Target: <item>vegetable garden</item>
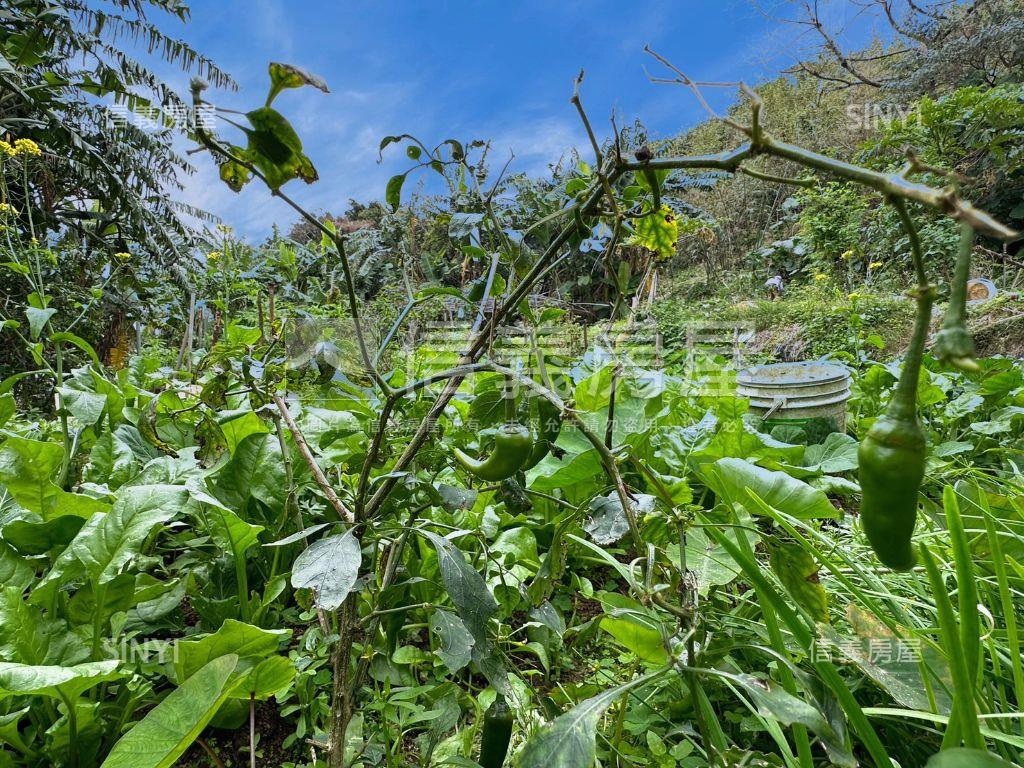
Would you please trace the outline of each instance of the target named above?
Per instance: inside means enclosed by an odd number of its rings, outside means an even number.
[[[300,221],[292,233],[255,250],[221,223],[195,239],[144,189],[111,186],[93,135],[51,125],[54,110],[87,109],[89,95],[60,85],[52,101],[38,102],[36,75],[63,60],[75,34],[104,34],[89,3],[18,2],[0,13],[0,130],[0,214],[2,258],[0,436],[0,767],[147,768],[176,765],[557,767],[624,766],[1014,766],[1024,761],[1022,426],[1024,367],[1018,358],[976,353],[966,287],[976,261],[1018,242],[1015,209],[921,151],[905,151],[896,163],[841,156],[776,137],[770,92],[738,83],[738,106],[712,122],[727,131],[728,149],[687,153],[615,124],[603,139],[585,105],[582,72],[567,90],[590,145],[545,183],[490,172],[487,142],[384,136],[379,152],[402,155],[408,167],[387,183],[382,200],[341,219],[306,210],[291,189],[322,181],[286,106],[295,89],[330,92],[323,79],[291,64],[270,63],[267,98],[245,113],[217,109],[208,93],[220,73],[187,49],[174,57],[207,70],[192,81],[190,108],[222,118],[190,127],[189,163],[214,165],[225,185],[253,200],[281,199]],[[844,429],[772,421],[735,393],[736,359],[698,346],[642,344],[659,275],[682,246],[709,249],[717,224],[685,195],[706,175],[802,195],[804,240],[835,236],[827,196],[843,194],[889,226],[899,303],[913,319],[906,348],[895,356],[862,328],[841,360],[853,379]],[[661,98],[704,100],[708,87],[648,48]],[[71,147],[74,193],[93,203],[61,207],[51,194],[63,146]],[[411,242],[458,258],[459,268],[413,263]],[[601,288],[561,287],[575,271],[601,275]],[[442,187],[431,203],[409,197],[419,177]],[[587,289],[604,314],[589,317],[572,293]],[[860,281],[853,244],[840,274]],[[120,136],[140,152],[150,137]],[[382,291],[392,275],[404,294]]]

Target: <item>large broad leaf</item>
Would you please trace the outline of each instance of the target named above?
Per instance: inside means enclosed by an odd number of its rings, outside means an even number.
[[[696,582],[696,586],[699,594],[706,595],[711,588],[731,583],[741,572],[740,567],[722,546],[710,539],[701,528],[696,527],[686,532],[685,561],[687,570]],[[672,563],[679,563],[679,544],[670,544],[666,549]],[[739,533],[738,528],[726,529],[725,535],[735,541]],[[750,532],[743,532],[751,542],[755,539],[757,534]]]
[[[103,585],[113,580],[125,566],[138,556],[149,534],[156,526],[173,518],[183,509],[188,497],[187,489],[179,486],[159,485],[122,487],[116,502],[108,513],[91,517],[55,562],[50,571],[33,592],[33,601],[47,600],[65,579],[84,573],[94,585]]]
[[[845,433],[830,433],[821,444],[808,446],[805,452],[804,460],[807,469],[829,474],[851,471],[858,467],[858,450],[859,442]]]
[[[35,568],[30,562],[19,555],[4,541],[0,539],[0,584],[10,587],[16,587],[21,590],[28,588],[35,580]]]
[[[264,700],[286,688],[296,676],[297,670],[291,659],[283,656],[272,656],[259,662],[239,679],[238,683],[232,687],[231,698],[248,701],[251,697],[260,700]]]
[[[138,470],[140,465],[130,445],[116,432],[106,431],[97,439],[90,453],[90,458],[83,475],[87,481],[106,486],[113,490],[128,482]]]
[[[952,748],[940,752],[932,756],[926,764],[926,768],[1014,768],[1014,764],[988,752],[966,748]]]
[[[217,415],[217,423],[225,439],[229,452],[233,455],[239,444],[246,438],[255,434],[265,434],[269,432],[269,428],[251,408],[247,407],[232,411],[222,412]]]
[[[258,542],[259,534],[264,530],[263,526],[248,523],[205,491],[200,482],[191,482],[189,486],[190,495],[196,504],[189,506],[196,509],[194,516],[209,534],[220,549],[236,558],[244,558],[247,551]]]
[[[291,581],[295,588],[311,588],[314,592],[316,603],[325,610],[333,610],[340,607],[355,585],[361,563],[361,551],[359,543],[351,529],[344,533],[323,538],[309,546],[296,560],[293,566]]]
[[[0,481],[22,508],[49,518],[70,514],[86,517],[109,508],[106,504],[86,496],[65,492],[52,481],[63,460],[63,448],[55,443],[33,440],[8,433],[0,449]]]
[[[77,634],[70,632],[66,622],[62,620],[45,618],[41,609],[24,601],[23,588],[8,586],[0,590],[0,658],[33,666],[68,666],[82,662],[88,658],[89,652],[83,641]]]
[[[935,710],[941,714],[949,714],[953,705],[951,697],[952,681],[948,663],[940,651],[928,644],[922,644],[914,639],[906,640],[898,638],[871,614],[851,604],[847,606],[846,616],[854,631],[854,635],[841,635],[830,627],[819,625],[820,647],[833,649],[837,658],[847,660],[856,665],[884,691],[903,707],[930,712],[933,707],[929,692],[934,700]],[[928,678],[926,682],[922,674],[927,674]]]
[[[238,661],[238,656],[230,655],[216,658],[193,675],[152,710],[114,745],[101,768],[170,768],[199,735],[231,693],[232,684],[230,680]]]
[[[103,414],[106,407],[107,397],[102,394],[65,387],[58,388],[63,406],[73,417],[83,424],[91,426],[96,424]]]
[[[251,434],[239,443],[229,462],[219,469],[212,477],[211,488],[215,496],[228,507],[234,510],[246,510],[250,495],[275,510],[283,509],[287,486],[284,464],[277,436],[269,434]]]
[[[600,456],[586,437],[577,430],[562,429],[555,444],[561,454],[560,459],[554,452],[550,453],[535,467],[527,473],[528,485],[531,489],[538,490],[564,489],[580,483],[591,483],[603,470]]]
[[[65,697],[73,701],[83,692],[97,684],[118,678],[121,674],[116,670],[120,662],[113,660],[108,661],[91,662],[70,666],[42,666],[14,663],[0,662],[0,699],[12,695],[40,695],[55,698]]]
[[[31,520],[27,519],[15,520],[3,526],[3,539],[24,555],[42,555],[58,547],[62,549],[73,539],[84,525],[85,519],[72,515],[64,515],[47,521]],[[2,555],[0,555],[0,583],[7,583],[3,576]]]
[[[260,661],[275,654],[280,646],[290,635],[292,631],[285,629],[267,630],[228,618],[215,633],[197,639],[179,640],[175,646],[175,671],[178,680],[186,680],[214,659],[230,655],[236,656],[240,663]]]
[[[701,473],[707,483],[719,496],[742,505],[752,514],[761,514],[761,509],[751,501],[749,494],[753,494],[778,511],[799,519],[838,518],[841,514],[831,503],[825,493],[781,471],[770,471],[742,459],[723,458],[702,469]]]
[[[648,682],[663,672],[658,671],[605,691],[584,701],[539,730],[527,743],[520,754],[518,764],[519,768],[592,768],[596,759],[596,737],[598,724],[605,711],[620,695],[633,688]]]

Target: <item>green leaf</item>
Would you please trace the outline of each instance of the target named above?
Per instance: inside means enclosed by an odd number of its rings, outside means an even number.
[[[490,618],[497,612],[498,604],[488,589],[484,578],[466,560],[464,555],[451,540],[428,531],[421,532],[433,544],[437,554],[442,581],[460,618],[478,643],[483,643],[487,638],[486,628]]]
[[[0,428],[2,428],[12,416],[14,416],[17,410],[14,398],[11,393],[5,393],[0,396]]]
[[[787,726],[801,724],[820,738],[827,751],[832,764],[849,768],[856,768],[857,762],[847,749],[844,739],[839,735],[821,712],[809,703],[789,693],[773,681],[761,679],[748,674],[735,675],[722,672],[709,670],[708,673],[717,675],[741,685],[754,701],[758,713],[765,717],[769,717]]]
[[[6,541],[0,539],[0,584],[9,587],[16,587],[21,590],[27,589],[35,580],[35,567],[28,561],[15,552]],[[6,540],[8,524],[4,530],[4,536]]]
[[[238,656],[230,655],[217,658],[199,670],[153,709],[114,745],[101,768],[170,768],[199,735],[212,718],[231,692],[230,678],[238,662]]]
[[[96,441],[89,455],[89,462],[84,469],[84,476],[87,481],[106,486],[114,491],[129,481],[139,469],[139,463],[132,448],[119,433],[106,431]]]
[[[769,550],[769,563],[771,568],[794,601],[805,609],[816,622],[829,622],[827,596],[818,578],[819,570],[818,565],[813,556],[796,541],[784,541],[770,537],[765,540]]]
[[[105,408],[107,399],[105,395],[70,388],[64,386],[56,388],[61,396],[62,404],[72,416],[84,425],[92,426],[96,424],[102,416]]]
[[[180,486],[160,485],[146,485],[123,488],[109,513],[93,515],[57,559],[50,571],[37,585],[32,596],[33,602],[48,599],[65,580],[79,573],[84,573],[94,585],[102,585],[111,581],[140,554],[148,536],[155,527],[173,518],[183,509],[188,497],[186,489]]]
[[[269,427],[249,407],[234,411],[218,413],[217,422],[225,439],[229,453],[233,455],[241,442],[251,435],[269,433]]]
[[[70,666],[42,666],[0,662],[0,699],[12,695],[39,695],[57,698],[64,696],[73,701],[83,692],[100,683],[116,679],[122,675],[117,670],[120,662],[116,660],[91,662]]]
[[[108,505],[84,495],[69,493],[58,487],[52,480],[60,468],[64,454],[63,449],[56,443],[32,440],[8,433],[0,449],[0,482],[23,509],[39,514],[48,519],[67,514],[85,517],[108,510]]]
[[[0,590],[0,657],[28,665],[68,665],[79,662],[88,657],[89,652],[78,635],[70,631],[66,621],[45,618],[41,609],[25,602],[23,588],[16,586],[8,586]]]
[[[223,552],[229,553],[236,558],[244,558],[248,550],[258,542],[258,538],[264,527],[246,522],[233,511],[205,492],[197,485],[190,485],[190,492],[193,500],[200,504],[195,515],[204,529],[209,532],[215,543]]]
[[[851,471],[858,467],[857,453],[859,444],[854,438],[844,433],[830,433],[822,443],[808,446],[806,450],[804,460],[807,469],[829,474]]]
[[[264,700],[286,688],[296,676],[297,671],[292,661],[288,657],[274,655],[261,661],[244,675],[234,687],[230,698],[242,699],[248,701],[251,697],[260,700]]]
[[[275,511],[283,508],[287,485],[283,459],[276,435],[257,433],[244,438],[238,445],[230,460],[211,476],[211,491],[226,506],[234,510],[246,510],[251,495]]]
[[[300,178],[308,183],[316,182],[318,175],[309,158],[303,154],[301,141],[291,125],[280,113],[268,106],[246,113],[253,130],[245,130],[249,140],[246,153],[251,162],[263,173],[270,188],[275,191],[293,178]]]
[[[386,185],[385,198],[386,203],[391,206],[393,210],[397,210],[400,205],[401,191],[407,175],[405,172],[391,177]]]
[[[596,759],[596,743],[597,727],[603,714],[619,696],[631,689],[648,682],[663,672],[659,671],[635,679],[622,685],[612,688],[584,701],[539,730],[532,736],[519,754],[518,768],[592,768]]]
[[[62,342],[69,343],[86,353],[97,368],[102,368],[102,364],[95,349],[86,340],[75,334],[70,332],[65,331],[54,333],[50,337],[51,342]]]
[[[42,555],[58,547],[63,548],[75,537],[85,523],[85,519],[72,515],[63,515],[48,521],[27,520],[25,519],[12,521],[3,527],[3,539],[20,552],[27,555]],[[8,583],[3,577],[2,569],[3,557],[0,547],[0,583]]]
[[[760,514],[760,509],[750,501],[750,493],[755,495],[773,508],[798,519],[839,518],[841,513],[832,504],[825,493],[781,471],[770,471],[742,459],[723,458],[702,469],[701,474],[709,485],[716,493],[732,502],[741,504],[752,514]]]
[[[33,341],[38,339],[46,323],[56,314],[57,310],[53,308],[38,308],[29,306],[24,310],[29,324],[31,338]]]
[[[276,654],[281,645],[292,634],[289,629],[267,630],[229,618],[215,633],[201,637],[178,640],[175,645],[175,673],[178,680],[183,681],[189,678],[210,662],[221,657],[232,655],[240,662],[258,662]]]
[[[311,545],[294,561],[291,582],[295,588],[309,588],[313,590],[317,604],[325,610],[334,610],[341,606],[353,588],[357,580],[362,557],[359,542],[350,528],[346,533],[324,537]]]
[[[450,612],[439,609],[435,611],[430,620],[430,631],[437,638],[438,646],[435,652],[448,669],[450,673],[454,674],[469,664],[472,658],[472,649],[475,643],[474,638],[460,618]]]
[[[1014,764],[988,752],[975,749],[963,748],[950,748],[942,751],[932,756],[926,764],[926,768],[1014,768]]]
[[[607,632],[624,647],[644,662],[661,665],[668,661],[668,655],[664,646],[660,624],[657,620],[637,610],[615,609],[601,619],[600,628]]]
[[[232,191],[239,192],[252,178],[252,173],[249,167],[237,160],[229,159],[222,163],[219,168],[219,177]],[[240,159],[248,159],[248,152],[241,147],[231,146],[232,155]]]

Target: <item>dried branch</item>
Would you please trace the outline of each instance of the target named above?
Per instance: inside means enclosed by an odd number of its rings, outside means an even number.
[[[282,418],[289,430],[299,450],[300,454],[309,468],[317,484],[341,520],[350,523],[355,523],[355,517],[339,498],[321,469],[311,451],[305,438],[290,413],[287,404],[281,395],[275,394],[273,400]]]

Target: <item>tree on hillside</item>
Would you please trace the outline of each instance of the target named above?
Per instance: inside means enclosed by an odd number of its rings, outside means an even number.
[[[34,139],[43,150],[45,162],[37,164],[27,192],[36,222],[45,231],[67,231],[95,243],[107,242],[114,251],[126,250],[125,243],[135,242],[162,260],[179,250],[193,234],[182,216],[200,213],[172,199],[174,190],[181,189],[181,176],[193,169],[172,147],[173,123],[189,116],[188,107],[166,83],[132,53],[141,49],[187,72],[194,72],[218,86],[234,87],[229,76],[185,43],[168,36],[149,15],[152,11],[185,22],[190,10],[181,0],[10,0],[0,12],[0,135]]]
[[[847,19],[850,5],[857,9],[858,22],[875,21],[888,31],[886,43],[851,52],[843,44],[843,24],[833,22],[833,4],[819,0],[788,0],[781,5],[790,9],[787,20],[808,30],[817,53],[794,65],[792,70],[810,74],[833,88],[864,86],[913,97],[942,94],[963,86],[992,86],[1019,79],[1024,72],[1024,1],[1016,0],[859,0],[853,3],[843,0],[843,17]]]

